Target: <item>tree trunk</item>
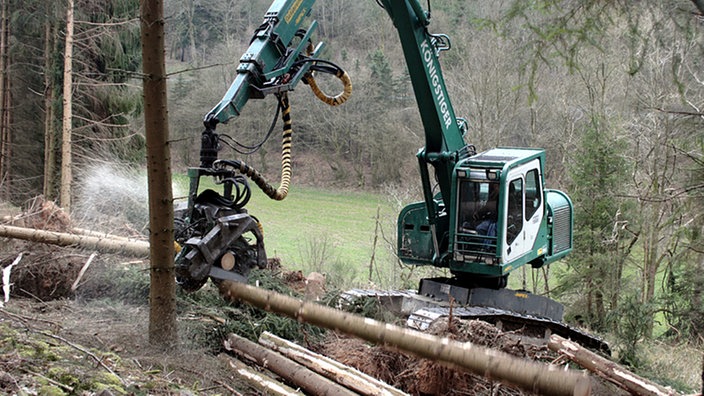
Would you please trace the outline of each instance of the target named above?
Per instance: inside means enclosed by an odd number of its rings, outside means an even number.
[[[314,325],[344,332],[371,342],[384,344],[413,354],[417,356],[441,362],[454,367],[460,367],[476,374],[518,386],[529,391],[547,395],[589,395],[591,387],[589,378],[573,371],[559,370],[555,367],[515,357],[498,351],[475,345],[438,337],[409,329],[383,323],[349,313],[322,306],[244,284],[224,280],[220,286],[224,296],[236,300],[243,300],[257,307],[288,316]]]
[[[178,335],[176,321],[176,292],[174,258],[175,253],[174,244],[173,206],[167,104],[167,93],[164,42],[164,0],[141,0],[140,4],[143,69],[144,110],[145,118],[150,224],[151,265],[149,339],[151,343],[164,347],[172,345],[178,341]]]
[[[30,228],[0,225],[0,237],[12,238],[61,246],[76,246],[88,249],[100,251],[106,253],[116,253],[141,257],[145,257],[149,255],[149,244],[143,241],[131,240],[118,237],[80,235],[42,230]]]
[[[10,130],[6,115],[9,111],[9,90],[7,85],[8,77],[8,36],[9,28],[7,0],[0,0],[0,187],[4,187],[6,194],[5,198],[9,197],[10,185],[10,157],[11,153],[10,146]]]
[[[229,334],[225,344],[225,348],[233,352],[238,356],[246,358],[271,371],[300,388],[307,394],[312,395],[327,395],[356,396],[357,394],[293,361],[271,350],[257,344],[251,341],[233,334]]]
[[[665,396],[677,394],[671,389],[665,388],[648,380],[638,376],[619,365],[592,352],[584,348],[573,342],[556,335],[551,335],[548,347],[553,351],[561,354],[588,370],[604,378],[635,395],[650,396]]]
[[[277,381],[263,373],[254,371],[241,362],[231,358],[226,358],[227,362],[235,374],[258,392],[251,392],[254,394],[259,394],[277,396],[301,396],[305,394]]]
[[[62,134],[61,171],[60,205],[66,213],[70,213],[71,205],[72,162],[72,77],[73,43],[74,21],[74,0],[68,0],[66,23],[63,83],[63,111]]]
[[[53,56],[55,49],[54,31],[51,20],[47,17],[45,24],[44,61],[44,108],[45,112],[44,127],[44,168],[43,195],[46,200],[53,200],[55,197],[55,185],[56,165],[55,146],[56,138],[54,128],[54,107],[53,102],[55,95],[55,82],[53,78]],[[47,15],[51,15],[54,4],[53,2],[47,2]]]
[[[194,21],[195,18],[196,6],[192,0],[187,3],[188,23],[188,31],[189,49],[190,57],[189,62],[194,65],[198,66],[197,52],[195,36],[196,36],[196,29]]]

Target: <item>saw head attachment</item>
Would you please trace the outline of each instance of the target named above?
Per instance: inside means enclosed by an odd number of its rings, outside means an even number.
[[[187,291],[199,290],[210,278],[217,282],[221,280],[230,280],[245,283],[250,270],[255,267],[265,268],[267,262],[262,231],[256,218],[248,214],[246,210],[229,206],[218,193],[212,190],[206,190],[198,196],[190,217],[178,217],[176,224],[176,240],[182,247],[175,260],[175,264],[178,283]],[[180,216],[185,216],[188,212],[184,210]]]

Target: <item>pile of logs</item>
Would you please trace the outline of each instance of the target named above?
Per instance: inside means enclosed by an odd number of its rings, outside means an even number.
[[[268,332],[263,332],[257,343],[231,333],[224,342],[225,348],[238,358],[222,356],[238,376],[259,393],[274,395],[336,395],[349,396],[356,395],[373,396],[382,395],[395,396],[408,395],[405,392],[333,359],[317,353]],[[554,335],[550,339],[549,348],[577,363],[603,379],[621,388],[625,394],[638,395],[668,396],[677,395],[674,391],[637,376],[620,366],[579,346],[570,341]],[[609,388],[610,394],[615,389]],[[284,383],[292,384],[295,388]]]
[[[591,391],[591,383],[588,377],[577,371],[519,358],[505,353],[470,343],[465,343],[447,338],[438,337],[418,331],[381,322],[331,308],[240,283],[224,281],[220,284],[221,294],[226,298],[244,301],[254,306],[321,327],[339,331],[376,344],[385,345],[411,354],[421,358],[429,359],[519,387],[530,392],[548,395],[589,395]]]
[[[267,332],[263,332],[258,344],[231,333],[225,343],[225,348],[241,359],[265,368],[288,383],[293,384],[306,394],[313,395],[339,395],[343,396],[362,395],[377,395],[400,396],[406,393],[350,367]],[[256,390],[265,394],[280,395],[301,395],[299,391],[276,380],[260,371],[256,371],[240,361],[227,357],[227,361],[235,372]]]

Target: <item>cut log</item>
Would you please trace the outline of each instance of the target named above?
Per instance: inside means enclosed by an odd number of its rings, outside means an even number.
[[[437,337],[417,331],[381,322],[287,296],[240,283],[225,281],[220,284],[222,294],[228,298],[245,301],[257,307],[284,315],[318,326],[343,332],[374,343],[388,345],[421,357],[441,362],[450,366],[463,368],[473,373],[515,385],[531,392],[547,395],[587,395],[591,393],[591,383],[588,377],[578,372],[519,358],[494,350],[445,338]]]
[[[260,392],[266,395],[285,396],[302,396],[302,393],[263,374],[255,371],[249,368],[241,362],[231,358],[227,358],[228,363],[234,372],[236,374],[248,384]]]
[[[144,257],[149,256],[149,243],[144,241],[132,240],[114,239],[103,237],[98,237],[48,231],[4,225],[0,225],[0,237],[12,238],[62,246],[74,246],[99,251],[105,253],[115,253],[138,257]]]
[[[76,234],[95,237],[112,240],[121,241],[134,241],[136,239],[123,236],[113,235],[103,232],[96,231],[82,228],[75,227],[71,229],[71,233]]]
[[[259,343],[278,352],[291,359],[328,378],[347,387],[352,390],[363,395],[376,396],[407,396],[408,394],[362,372],[352,367],[348,366],[328,357],[318,354],[290,341],[281,338],[268,332],[263,332],[259,339]]]
[[[609,381],[635,395],[648,396],[669,396],[676,395],[675,391],[669,388],[666,388],[644,378],[640,377],[614,362],[602,357],[571,341],[563,338],[557,335],[552,335],[547,346],[553,351],[565,356],[582,367],[592,372]]]
[[[72,292],[75,292],[78,287],[81,280],[87,270],[96,256],[97,255],[94,251],[90,256],[79,272],[79,273],[77,277],[73,283],[71,289]]]
[[[355,396],[355,393],[332,381],[277,353],[261,346],[247,339],[238,336],[234,334],[230,334],[225,342],[225,348],[230,351],[234,352],[237,356],[248,359],[280,376],[291,383],[299,387],[308,394],[313,395],[326,395]]]

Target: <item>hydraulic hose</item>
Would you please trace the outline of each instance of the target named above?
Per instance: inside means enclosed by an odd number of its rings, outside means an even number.
[[[341,68],[331,63],[326,62],[335,69],[328,68],[324,68],[324,71],[331,74],[335,74],[336,77],[341,80],[343,86],[343,90],[340,94],[333,96],[328,95],[322,91],[315,80],[312,71],[305,78],[304,82],[308,84],[315,95],[318,98],[325,103],[331,106],[336,106],[341,104],[348,100],[352,93],[352,84],[349,75]],[[306,47],[308,55],[312,55],[314,51],[313,45],[309,41],[307,49]],[[323,68],[318,69],[323,71]]]
[[[232,166],[242,174],[248,177],[270,198],[276,200],[281,200],[285,199],[288,193],[292,174],[291,159],[292,137],[292,124],[290,111],[291,109],[289,100],[286,92],[279,94],[279,105],[281,109],[281,115],[283,122],[281,170],[281,179],[279,187],[276,188],[266,181],[264,177],[254,168],[239,160],[231,161],[221,160],[216,162],[216,164]],[[334,66],[320,66],[315,69],[325,73],[334,74],[343,84],[343,91],[335,96],[328,95],[322,91],[315,81],[312,72],[307,75],[304,80],[311,88],[316,97],[325,103],[331,106],[337,106],[345,102],[351,96],[352,90],[352,85],[350,77],[345,71],[338,67]]]
[[[283,200],[288,194],[292,171],[291,166],[292,126],[290,111],[290,103],[285,92],[280,95],[279,100],[282,111],[283,128],[282,139],[282,154],[281,179],[280,186],[276,188],[266,181],[263,175],[254,168],[242,161],[236,160],[232,161],[226,160],[221,160],[216,162],[217,166],[222,164],[232,166],[242,174],[248,177],[270,198],[276,200]]]
[[[317,84],[312,74],[308,76],[306,81],[317,98],[318,98],[325,103],[331,106],[336,106],[345,102],[352,94],[352,84],[349,76],[343,69],[338,69],[335,75],[343,84],[343,90],[340,94],[333,96],[328,95],[321,90]]]

